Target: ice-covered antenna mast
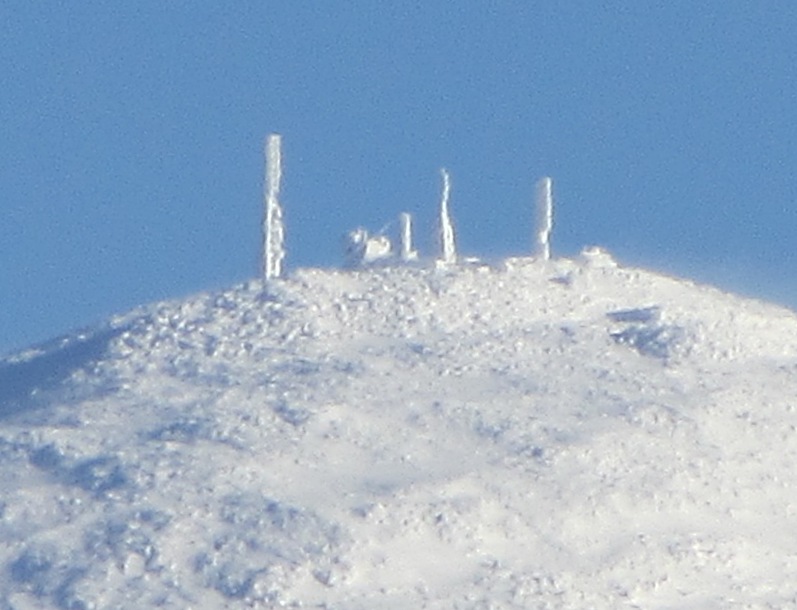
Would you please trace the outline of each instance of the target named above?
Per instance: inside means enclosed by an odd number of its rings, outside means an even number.
[[[450,177],[448,173],[445,169],[441,169],[441,173],[443,181],[443,189],[440,207],[439,236],[440,241],[442,262],[448,264],[452,264],[456,262],[456,251],[454,231],[449,212],[448,204],[450,193]]]
[[[266,279],[279,278],[282,274],[282,264],[285,256],[284,243],[284,228],[282,210],[279,201],[279,194],[282,170],[281,165],[281,136],[277,134],[270,134],[266,141],[265,152],[266,162],[265,209],[263,231],[264,242],[263,247],[263,272]]]
[[[407,262],[417,260],[418,256],[417,252],[412,249],[412,219],[410,213],[401,213],[399,217],[400,223],[400,257],[403,262]]]
[[[550,177],[543,177],[536,183],[536,230],[535,241],[536,255],[545,260],[550,260],[550,236],[553,225],[552,181]]]

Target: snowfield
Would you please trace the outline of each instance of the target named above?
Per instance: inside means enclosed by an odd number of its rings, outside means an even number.
[[[0,610],[148,608],[498,609],[797,609],[797,316],[787,310],[637,269],[623,268],[598,250],[572,260],[511,259],[495,264],[393,266],[350,271],[302,270],[268,285],[255,281],[224,291],[141,308],[98,327],[0,360]]]

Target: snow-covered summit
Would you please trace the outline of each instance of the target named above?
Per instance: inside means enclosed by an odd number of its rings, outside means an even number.
[[[797,425],[797,317],[787,310],[615,263],[595,249],[574,260],[509,259],[496,265],[396,266],[345,271],[300,269],[288,278],[141,308],[98,327],[0,360],[0,608],[197,608],[249,607],[374,608],[782,608],[794,606]]]

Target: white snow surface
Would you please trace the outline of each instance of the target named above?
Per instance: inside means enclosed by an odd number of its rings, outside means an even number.
[[[252,282],[224,291],[141,308],[97,328],[4,358],[0,369],[0,609],[214,608],[435,609],[756,609],[797,607],[797,316],[788,310],[614,263],[594,254],[573,260],[511,259],[492,265],[382,267],[350,271],[299,270],[280,282]]]

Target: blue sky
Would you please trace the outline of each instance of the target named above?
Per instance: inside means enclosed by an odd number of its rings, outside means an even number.
[[[229,286],[259,273],[264,137],[274,130],[284,137],[283,203],[288,225],[288,268],[338,265],[341,234],[359,224],[377,231],[405,210],[415,214],[420,248],[428,253],[440,188],[439,167],[447,167],[452,177],[452,207],[462,252],[488,256],[522,254],[531,247],[533,183],[542,175],[553,176],[557,218],[552,241],[554,255],[572,255],[588,244],[602,244],[624,263],[650,267],[797,307],[797,222],[795,162],[797,158],[797,4],[786,2],[593,2],[486,1],[482,2],[232,2],[27,2],[9,0],[0,9],[0,353],[52,337],[146,302]]]

